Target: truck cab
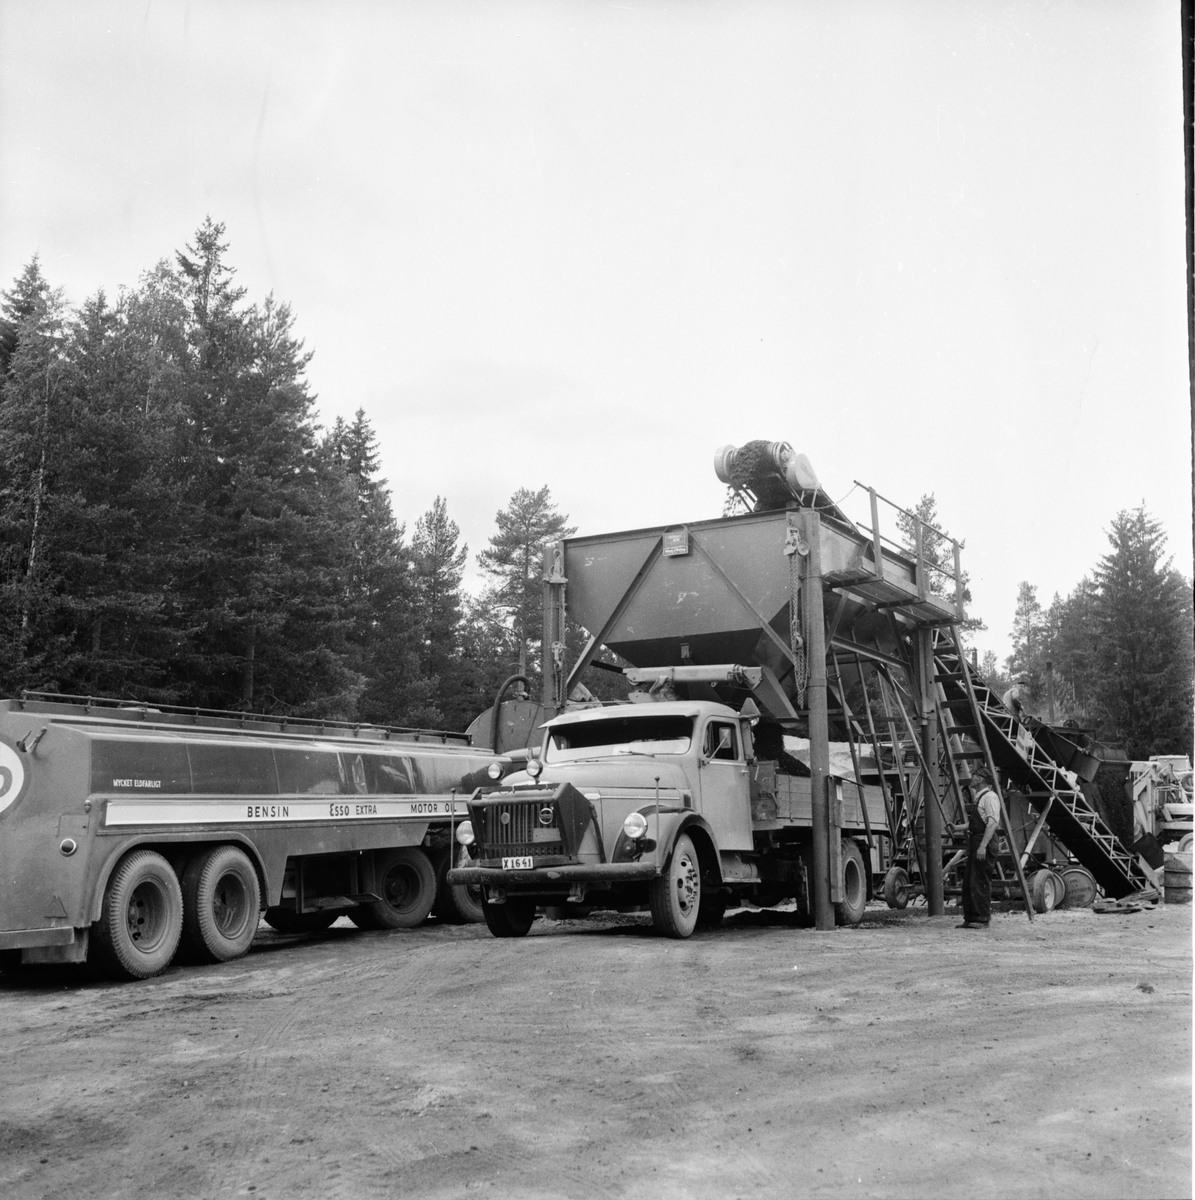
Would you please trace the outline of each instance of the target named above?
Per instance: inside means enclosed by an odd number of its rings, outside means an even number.
[[[626,907],[647,904],[663,933],[685,937],[701,924],[715,926],[734,897],[766,904],[792,897],[809,906],[805,872],[811,820],[790,803],[761,820],[760,783],[775,789],[774,764],[760,764],[753,755],[752,716],[715,701],[664,701],[585,708],[565,713],[545,723],[542,740],[525,769],[508,776],[497,790],[480,790],[469,800],[469,821],[457,833],[470,847],[471,863],[449,874],[452,882],[481,888],[486,921],[497,936],[517,936],[528,931],[537,905]],[[860,914],[868,891],[861,858],[855,900]]]

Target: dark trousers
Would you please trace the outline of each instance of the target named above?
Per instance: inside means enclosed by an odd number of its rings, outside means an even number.
[[[965,921],[986,924],[990,922],[991,914],[991,858],[992,848],[990,843],[986,850],[988,856],[981,860],[977,858],[979,839],[971,837],[962,884],[962,908]]]

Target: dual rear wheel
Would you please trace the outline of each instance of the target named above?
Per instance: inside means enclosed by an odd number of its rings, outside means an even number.
[[[180,948],[195,962],[229,961],[246,953],[257,929],[260,906],[260,889],[256,871],[246,854],[235,846],[217,846],[199,852],[187,865],[180,880],[173,867],[161,854],[149,849],[134,850],[118,864],[105,890],[100,916],[92,931],[93,958],[106,974],[119,979],[145,979],[164,971]]]

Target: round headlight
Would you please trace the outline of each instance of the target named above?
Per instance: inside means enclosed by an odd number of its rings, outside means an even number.
[[[533,779],[537,779],[541,775],[543,768],[542,762],[536,759],[528,759],[525,770]]]
[[[464,846],[472,845],[474,841],[474,834],[471,821],[466,820],[457,826],[455,834],[457,842]]]
[[[487,776],[492,780],[497,781],[501,779],[503,774],[503,767],[500,761],[495,760],[489,764],[486,770]]]
[[[623,830],[627,837],[632,840],[638,840],[646,834],[648,827],[648,820],[641,812],[631,812],[624,821]]]

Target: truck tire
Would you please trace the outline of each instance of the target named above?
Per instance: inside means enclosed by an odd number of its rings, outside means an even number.
[[[223,845],[200,852],[188,864],[182,876],[183,910],[183,944],[189,956],[199,962],[223,962],[240,957],[248,952],[259,922],[260,910],[260,889],[255,868],[246,854],[236,846]]]
[[[94,924],[91,942],[96,963],[110,977],[124,980],[145,979],[161,973],[170,965],[179,944],[183,923],[183,901],[179,881],[167,860],[153,850],[141,849],[130,852],[116,867],[105,890],[99,920]]]
[[[867,878],[862,855],[854,840],[842,838],[843,901],[833,904],[836,925],[851,926],[859,924],[865,912],[867,900]]]
[[[681,834],[675,842],[665,874],[651,881],[649,893],[650,905],[654,926],[665,936],[682,939],[690,936],[696,927],[701,901],[701,887],[700,864],[693,843],[687,834]]]
[[[493,936],[501,938],[524,937],[529,931],[535,918],[536,907],[534,901],[522,898],[514,899],[508,898],[503,904],[491,904],[482,897],[481,906],[485,922]]]
[[[329,928],[343,912],[332,910],[321,910],[299,913],[292,909],[279,906],[267,908],[264,914],[264,919],[269,926],[282,933],[298,933],[321,932]]]
[[[1055,908],[1065,891],[1065,884],[1060,885],[1059,877],[1053,872],[1047,869],[1040,869],[1032,874],[1027,881],[1031,901],[1034,911],[1046,914]]]
[[[350,917],[361,928],[386,929],[408,929],[420,925],[430,913],[436,897],[436,875],[428,856],[419,848],[403,847],[376,852],[375,861],[377,890],[382,899],[351,910]]]
[[[889,869],[885,876],[883,888],[884,898],[889,908],[902,910],[907,907],[909,899],[909,876],[903,867],[895,866]]]
[[[455,846],[441,851],[436,857],[435,865],[436,877],[436,898],[431,912],[439,919],[448,924],[482,923],[485,919],[482,909],[480,887],[470,887],[449,885],[445,877],[451,866],[467,866],[470,860],[466,846]]]

